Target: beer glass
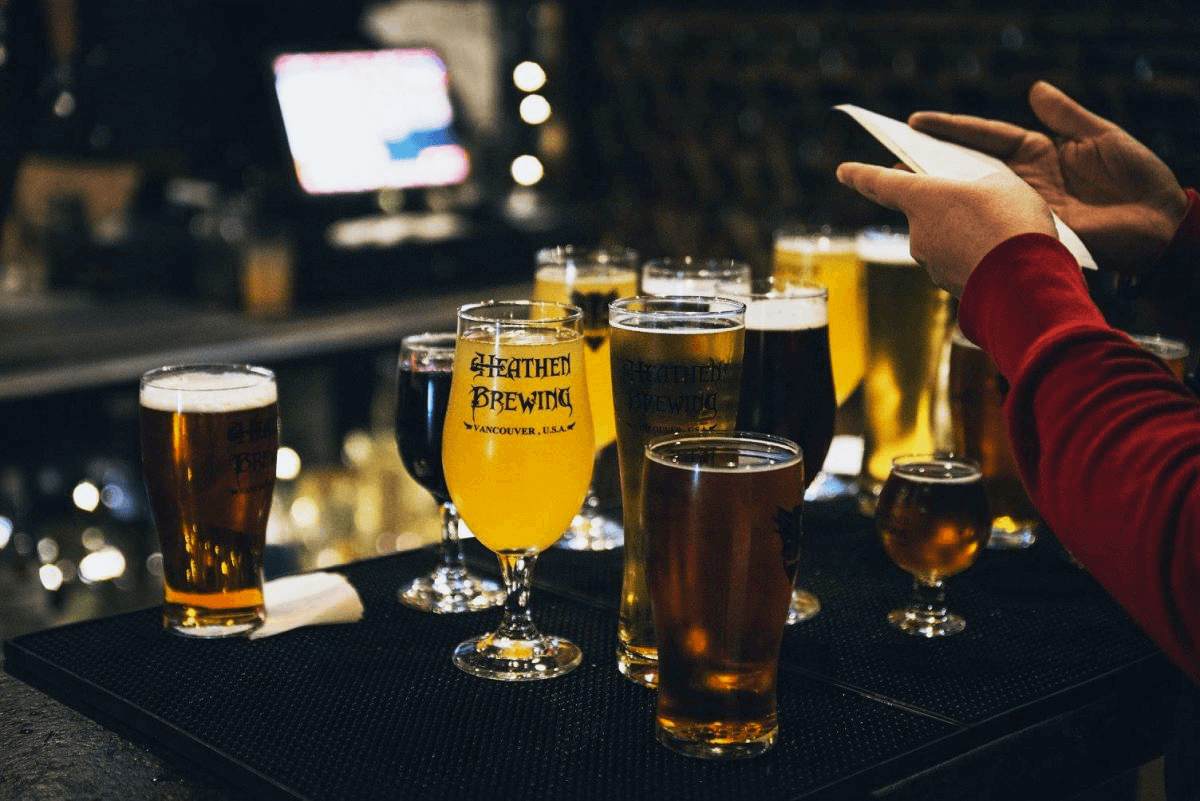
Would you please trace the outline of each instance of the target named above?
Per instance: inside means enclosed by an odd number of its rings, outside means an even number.
[[[619,672],[637,683],[651,687],[656,686],[657,656],[650,602],[645,575],[647,521],[641,520],[643,459],[646,442],[657,436],[683,432],[732,430],[736,423],[744,340],[744,303],[726,299],[692,296],[640,297],[623,298],[610,305],[612,376],[625,536],[622,589],[618,622],[617,660]]]
[[[971,566],[986,543],[991,529],[991,515],[979,465],[971,460],[934,454],[897,457],[879,495],[875,515],[876,527],[887,555],[899,567],[913,576],[913,596],[908,606],[889,612],[888,621],[905,634],[929,638],[952,635],[962,631],[965,625],[964,618],[947,610],[945,600],[944,579],[961,572]]]
[[[714,296],[718,284],[734,281],[749,280],[751,273],[749,265],[735,260],[686,256],[654,259],[643,264],[641,271],[641,293],[651,296],[685,295]]]
[[[276,383],[273,373],[261,367],[217,364],[165,367],[147,372],[141,377],[139,395],[140,449],[146,488],[162,554],[164,585],[163,625],[170,632],[194,637],[211,638],[246,634],[261,626],[266,616],[263,598],[263,560],[267,522],[274,488],[279,432]]]
[[[988,547],[995,549],[1017,549],[1029,547],[1036,541],[1040,518],[1022,483],[1001,407],[1008,385],[987,354],[970,342],[956,326],[951,333],[948,375],[948,395],[951,437],[954,451],[979,463],[993,518]]]
[[[648,525],[647,574],[658,641],[659,671],[656,725],[657,740],[672,750],[699,758],[754,757],[772,747],[778,736],[776,683],[781,642],[800,550],[804,473],[801,447],[785,438],[740,431],[669,436],[652,440],[645,450],[643,516]]]
[[[444,421],[448,402],[456,342],[455,332],[437,332],[405,336],[401,342],[397,376],[395,419],[395,433],[400,459],[407,473],[432,496],[439,506],[441,517],[441,563],[427,574],[416,578],[398,593],[400,602],[412,608],[432,613],[457,613],[484,609],[504,603],[504,592],[496,583],[473,575],[466,568],[458,530],[460,521],[457,510],[450,498],[443,469],[442,444]]]
[[[1180,381],[1184,381],[1186,374],[1186,363],[1190,353],[1190,348],[1183,341],[1154,334],[1129,334],[1130,338],[1144,349],[1160,357]]]
[[[801,279],[824,285],[828,289],[829,335],[837,407],[843,406],[861,383],[865,371],[867,330],[865,271],[857,249],[857,233],[826,226],[816,228],[800,224],[790,224],[777,229],[773,241],[773,273],[786,280]]]
[[[737,429],[775,435],[797,441],[802,448],[805,487],[810,486],[819,473],[832,441],[836,412],[835,379],[831,362],[829,320],[826,287],[779,275],[718,286],[719,294],[745,303],[745,341]],[[795,588],[787,622],[794,623],[812,618],[820,609],[819,599],[807,590]]]
[[[935,413],[936,387],[943,346],[950,331],[950,295],[933,284],[926,272],[911,258],[908,234],[881,229],[868,229],[859,233],[857,247],[865,266],[867,284],[868,336],[867,361],[864,377],[864,452],[860,491],[863,511],[870,515],[881,483],[888,477],[892,459],[901,454],[928,452],[936,447]]]
[[[556,546],[574,550],[607,550],[623,545],[623,531],[621,523],[602,514],[596,488],[600,465],[608,463],[601,460],[601,454],[615,441],[615,423],[612,400],[608,306],[618,298],[637,295],[638,259],[636,251],[625,248],[589,248],[570,245],[541,249],[537,255],[533,299],[568,303],[580,307],[583,313],[584,345],[584,364],[592,413],[595,441],[596,469],[582,508]]]
[[[528,605],[532,572],[539,554],[559,539],[581,506],[592,476],[594,443],[585,372],[581,309],[564,304],[532,301],[494,301],[460,307],[454,369],[443,435],[443,461],[449,496],[480,543],[498,555],[507,594],[498,629],[463,642],[453,652],[453,663],[469,674],[497,680],[526,681],[561,676],[576,667],[582,658],[578,646],[563,638],[542,634],[533,622]]]

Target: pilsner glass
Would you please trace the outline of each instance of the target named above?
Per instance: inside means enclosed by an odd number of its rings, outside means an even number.
[[[760,755],[773,745],[778,735],[776,688],[779,655],[791,590],[799,559],[804,485],[803,457],[799,445],[781,437],[739,431],[671,436],[654,439],[646,448],[643,515],[648,524],[647,574],[658,638],[659,672],[656,729],[659,742],[684,755],[707,758],[732,758]]]
[[[264,623],[263,566],[267,522],[273,494],[279,433],[276,384],[273,373],[261,367],[220,364],[164,367],[143,374],[139,393],[140,447],[145,482],[163,559],[164,591],[163,625],[172,633],[207,638],[247,634]]]
[[[449,395],[456,341],[455,332],[413,334],[402,339],[398,364],[395,427],[398,451],[407,473],[433,497],[439,506],[442,524],[441,543],[441,564],[428,573],[415,579],[398,593],[400,603],[419,610],[436,613],[457,613],[484,609],[503,603],[505,594],[497,584],[471,574],[466,568],[458,531],[460,521],[457,510],[449,496],[442,464],[442,436]]]
[[[581,309],[564,304],[530,301],[494,301],[460,307],[454,370],[443,436],[443,463],[450,497],[480,543],[498,555],[507,592],[502,619],[496,631],[463,642],[454,650],[453,661],[461,669],[476,676],[507,681],[538,680],[566,674],[581,662],[580,648],[565,639],[542,634],[535,626],[528,607],[532,571],[539,554],[558,540],[581,506],[592,477],[594,443],[585,372]]]
[[[646,442],[659,435],[685,432],[731,430],[736,424],[744,341],[744,303],[727,299],[691,296],[641,297],[619,299],[610,306],[610,326],[612,330],[612,376],[624,518],[623,580],[618,623],[617,663],[621,674],[649,688],[656,685],[657,657],[651,606],[645,578],[646,530],[640,515],[642,500],[642,467]]]
[[[969,341],[956,326],[951,334],[948,375],[949,387],[948,392],[950,427],[954,451],[979,463],[993,518],[988,547],[995,549],[1017,549],[1029,547],[1036,541],[1040,518],[1023,485],[1003,415],[1002,405],[1008,386],[988,355]]]
[[[945,602],[944,579],[961,572],[973,564],[986,543],[991,529],[991,516],[979,465],[971,460],[932,454],[897,457],[879,495],[875,516],[876,527],[887,555],[899,567],[913,576],[913,595],[909,605],[890,612],[887,619],[894,627],[907,634],[929,638],[956,634],[965,628],[964,618],[947,610]]]
[[[734,260],[685,256],[654,259],[646,262],[641,268],[641,290],[644,295],[653,296],[686,295],[715,296],[717,284],[748,280],[752,274],[748,264]]]
[[[856,233],[826,226],[815,229],[798,223],[780,227],[774,234],[773,257],[773,271],[777,278],[808,280],[826,286],[828,291],[829,335],[837,406],[842,407],[861,383],[865,371],[867,328],[865,271],[857,248]]]
[[[737,429],[775,435],[797,441],[803,449],[805,487],[810,486],[820,471],[832,440],[836,414],[835,380],[831,360],[827,289],[821,285],[780,275],[718,286],[719,294],[746,303],[744,354]],[[815,616],[820,610],[819,598],[807,590],[795,588],[787,623],[797,623]]]
[[[588,383],[595,439],[596,469],[583,505],[557,546],[573,550],[608,550],[624,544],[621,523],[602,515],[595,484],[599,479],[599,468],[606,463],[599,457],[615,441],[615,421],[613,412],[610,361],[610,334],[608,324],[608,305],[615,300],[636,294],[638,281],[637,251],[626,248],[589,248],[569,245],[542,249],[536,255],[536,268],[533,299],[560,302],[579,306],[583,313],[585,371]]]
[[[892,459],[898,455],[932,451],[936,445],[935,416],[936,387],[943,346],[951,324],[950,295],[936,286],[910,255],[909,234],[869,228],[858,235],[858,247],[867,275],[868,341],[867,362],[864,380],[864,455],[860,489],[864,512],[871,513],[881,483],[888,477]]]

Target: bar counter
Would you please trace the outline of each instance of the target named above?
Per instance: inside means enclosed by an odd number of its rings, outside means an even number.
[[[200,801],[262,797],[317,799],[401,798],[750,799],[1069,799],[1162,754],[1181,677],[1085,572],[1070,563],[1050,535],[1022,552],[986,551],[975,566],[948,581],[949,605],[968,619],[964,634],[940,640],[915,639],[892,631],[883,616],[907,597],[910,579],[887,561],[868,521],[845,499],[808,504],[800,585],[818,594],[821,614],[786,631],[780,671],[780,740],[773,750],[756,759],[719,763],[678,757],[653,738],[654,694],[617,674],[614,655],[621,552],[585,553],[553,548],[542,555],[534,575],[533,614],[544,631],[565,635],[583,647],[584,663],[566,678],[511,685],[463,675],[449,661],[454,644],[495,626],[499,610],[455,616],[425,615],[396,603],[396,589],[436,559],[431,549],[403,552],[337,567],[358,588],[367,612],[360,623],[300,629],[260,640],[192,641],[162,632],[156,607],[18,636],[6,642],[0,707],[5,725],[0,793],[22,798],[144,798]],[[473,540],[465,541],[472,566],[496,575],[496,558]]]

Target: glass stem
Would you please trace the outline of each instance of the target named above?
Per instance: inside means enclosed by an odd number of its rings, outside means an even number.
[[[503,552],[498,554],[507,595],[504,605],[502,619],[494,637],[529,641],[541,639],[541,635],[532,620],[528,604],[530,593],[532,572],[538,557],[538,553]]]
[[[922,615],[931,619],[943,619],[947,617],[948,612],[945,602],[944,582],[940,579],[926,580],[915,578],[913,585],[913,606],[921,611]]]
[[[458,532],[459,524],[459,516],[455,506],[450,500],[442,503],[440,507],[442,530],[441,538],[442,552],[442,570],[451,577],[461,577],[465,575],[465,563],[463,551]]]

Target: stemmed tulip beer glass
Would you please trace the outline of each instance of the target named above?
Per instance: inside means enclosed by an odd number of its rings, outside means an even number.
[[[442,527],[441,563],[430,572],[415,579],[399,592],[399,600],[407,606],[427,612],[454,613],[482,610],[503,603],[505,593],[496,583],[473,575],[466,568],[458,531],[459,515],[449,495],[442,466],[442,436],[451,380],[456,341],[455,332],[413,334],[402,339],[397,373],[396,438],[401,461],[409,475],[435,498],[440,507]]]
[[[453,653],[453,663],[469,674],[498,680],[521,681],[550,678],[567,673],[581,662],[580,648],[565,639],[540,633],[528,609],[532,571],[539,554],[557,541],[579,511],[591,481],[594,450],[593,430],[584,366],[582,314],[578,307],[559,303],[520,300],[473,304],[459,308],[454,371],[443,436],[445,474],[450,496],[479,542],[498,555],[507,593],[502,619],[497,630],[462,642]]]

